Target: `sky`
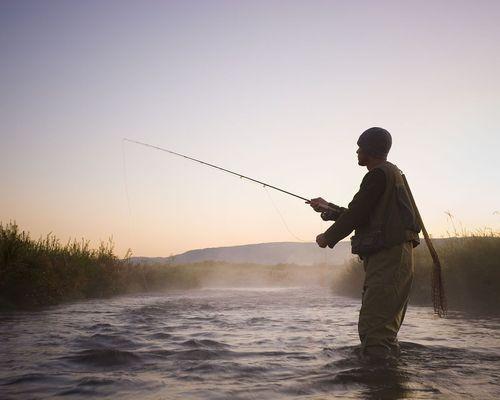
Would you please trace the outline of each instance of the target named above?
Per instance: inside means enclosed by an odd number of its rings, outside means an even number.
[[[388,159],[405,172],[427,228],[434,237],[447,236],[455,231],[500,230],[500,112],[500,1],[254,1],[0,1],[0,222],[14,221],[35,238],[52,232],[63,240],[85,237],[95,244],[112,236],[118,256],[123,256],[129,247],[136,256],[168,256],[192,249],[280,241],[312,241],[330,225],[301,200],[202,165],[165,153],[122,141],[126,138],[139,140],[207,161],[283,188],[306,198],[320,197],[345,207],[358,189],[366,169],[357,165],[356,141],[365,128],[382,126],[392,134],[393,145]]]

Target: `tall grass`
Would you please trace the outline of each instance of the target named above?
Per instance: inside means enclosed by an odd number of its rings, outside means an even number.
[[[122,261],[114,254],[113,243],[111,239],[107,242],[101,242],[97,248],[91,248],[88,240],[73,240],[63,245],[52,233],[37,240],[32,239],[28,233],[20,230],[16,223],[8,223],[4,225],[0,223],[0,307],[4,308],[31,307],[93,297],[102,297],[131,292],[156,289],[165,286],[174,279],[178,287],[193,287],[197,284],[195,279],[187,274],[180,276],[177,269],[173,268],[167,271],[156,267],[147,267],[130,264],[130,251]]]
[[[113,241],[102,243],[95,249],[91,248],[89,241],[73,241],[63,244],[52,234],[37,240],[32,239],[28,233],[20,230],[14,222],[4,225],[0,224],[0,308],[26,308],[60,303],[66,301],[109,296],[135,292],[206,287],[292,286],[311,285],[325,285],[332,280],[332,267],[325,265],[310,267],[290,264],[264,265],[245,263],[232,263],[208,261],[181,265],[144,265],[131,263],[129,251],[124,259],[120,259],[113,253]]]
[[[362,264],[354,258],[343,266],[320,265],[306,266],[290,264],[264,265],[245,263],[229,263],[209,261],[182,265],[139,265],[131,263],[130,250],[123,260],[114,255],[113,240],[101,243],[97,248],[92,248],[87,240],[75,240],[62,244],[52,233],[35,241],[14,223],[0,224],[0,308],[23,308],[54,304],[80,299],[102,297],[135,292],[205,287],[236,286],[329,286],[338,294],[356,297],[361,296],[364,274]],[[500,234],[488,230],[471,234],[466,232],[449,238],[434,240],[441,259],[449,309],[460,309],[500,313]],[[410,301],[414,304],[431,305],[431,274],[433,266],[426,246],[423,242],[415,251],[415,274]]]
[[[445,289],[450,310],[467,310],[500,314],[500,239],[500,234],[489,230],[483,230],[472,233],[463,231],[459,234],[455,231],[455,236],[435,240],[436,249],[439,255],[442,264]],[[427,247],[424,242],[414,250],[415,264],[415,271],[410,303],[421,305],[432,305],[431,288],[431,276],[433,265]],[[361,295],[364,277],[363,267],[360,261],[353,259],[343,266],[337,278],[333,283],[333,289],[340,294],[357,297]]]

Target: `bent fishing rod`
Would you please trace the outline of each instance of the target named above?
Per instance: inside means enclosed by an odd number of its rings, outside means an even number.
[[[302,196],[293,193],[275,186],[269,184],[255,179],[233,171],[227,169],[192,157],[179,153],[157,146],[131,139],[123,138],[123,141],[125,141],[147,147],[182,157],[223,171],[237,176],[257,183],[263,185],[264,188],[268,187],[303,200],[308,204],[312,201],[311,200]],[[334,210],[330,207],[322,206],[323,209]]]

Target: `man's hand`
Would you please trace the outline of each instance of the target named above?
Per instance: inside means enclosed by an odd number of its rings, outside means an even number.
[[[321,212],[329,210],[329,206],[327,201],[320,197],[312,199],[310,201],[306,201],[306,204],[310,204],[313,209],[317,212]]]
[[[328,244],[325,238],[323,233],[318,235],[317,235],[316,239],[316,243],[320,246],[318,247],[325,248],[327,245],[331,248],[335,247],[333,245],[329,245]]]

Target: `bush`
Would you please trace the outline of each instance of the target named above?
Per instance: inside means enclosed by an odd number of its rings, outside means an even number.
[[[217,287],[288,286],[316,285],[320,284],[327,285],[332,278],[334,269],[326,265],[310,266],[290,265],[286,264],[268,265],[208,261],[182,265],[144,265],[131,263],[130,251],[122,261],[113,254],[113,242],[101,243],[97,249],[92,249],[88,241],[71,241],[64,245],[52,234],[37,240],[31,239],[28,233],[21,231],[15,223],[4,225],[0,224],[0,306],[14,308],[19,307],[23,308],[47,305],[68,301],[144,291],[158,291],[166,289],[178,289],[197,288],[202,286]]]
[[[493,232],[479,231],[478,233],[433,240],[442,264],[442,272],[449,309],[500,313],[497,306],[500,302],[500,234]],[[411,304],[426,305],[432,305],[431,290],[431,277],[433,266],[426,244],[423,240],[421,245],[417,247],[414,253],[415,261],[415,273],[410,300]],[[356,258],[345,264],[332,285],[333,291],[347,296],[360,297],[364,278],[364,273],[362,265]]]
[[[176,269],[169,270],[153,267],[131,265],[128,252],[124,260],[120,260],[113,252],[113,243],[111,239],[106,243],[101,243],[95,250],[90,247],[89,241],[83,240],[79,241],[73,240],[64,245],[53,235],[49,234],[44,238],[33,240],[27,232],[21,231],[14,222],[4,225],[0,223],[0,304],[1,308],[28,307],[55,304],[65,301],[96,297],[105,297],[113,295],[158,288],[175,279],[177,273]],[[196,281],[192,279],[184,279],[181,283],[177,278],[177,285],[184,287],[196,286]]]

